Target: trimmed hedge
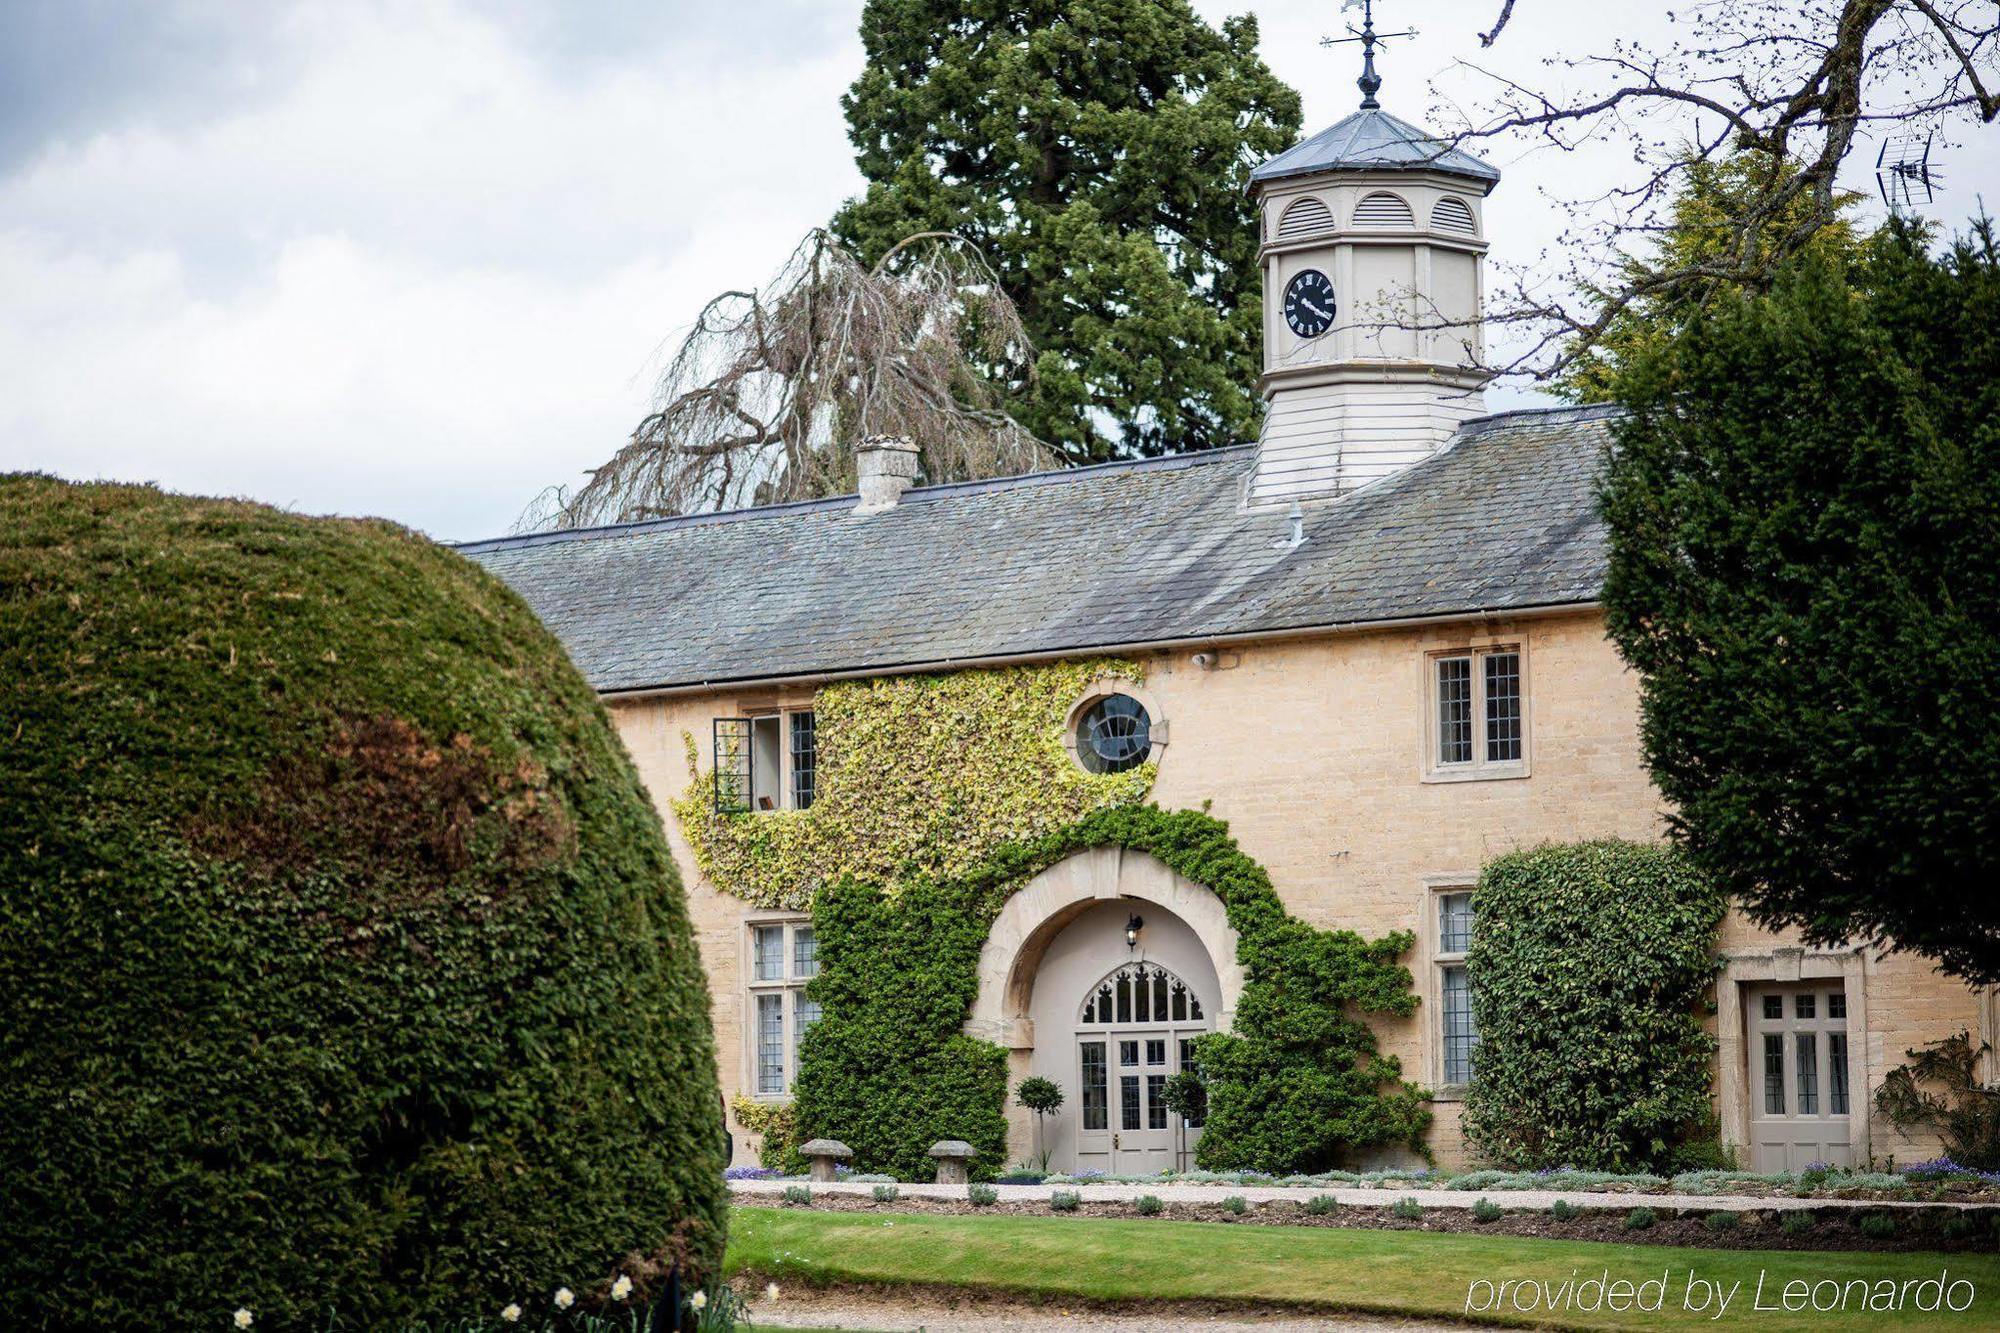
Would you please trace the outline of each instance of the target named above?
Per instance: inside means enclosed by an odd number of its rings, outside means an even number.
[[[721,1125],[705,984],[659,821],[593,693],[519,598],[465,559],[379,521],[313,520],[247,504],[19,475],[0,484],[0,1193],[0,1279],[14,1323],[101,1327],[222,1328],[239,1305],[268,1327],[401,1325],[661,1271],[677,1259],[696,1283],[717,1271],[724,1238]]]
[[[794,1103],[800,1137],[834,1137],[854,1148],[856,1167],[920,1180],[932,1171],[927,1148],[941,1138],[963,1137],[980,1150],[974,1170],[985,1176],[1005,1163],[1006,1051],[959,1030],[977,994],[977,956],[1005,898],[1035,873],[1087,847],[1117,845],[1150,854],[1222,898],[1247,975],[1232,1034],[1210,1034],[1197,1041],[1197,1062],[1208,1091],[1208,1120],[1196,1152],[1199,1166],[1211,1169],[1251,1167],[1280,1173],[1324,1169],[1363,1147],[1398,1142],[1420,1149],[1430,1115],[1420,1090],[1402,1081],[1397,1061],[1381,1054],[1363,1013],[1410,1014],[1416,1006],[1408,971],[1397,960],[1412,944],[1406,933],[1369,941],[1350,931],[1319,931],[1287,915],[1264,869],[1237,847],[1225,824],[1203,813],[1134,806],[1105,809],[1033,840],[1005,845],[971,875],[951,881],[912,880],[893,895],[849,878],[822,888],[811,906],[823,968],[808,989],[825,1011],[803,1040]]]
[[[1686,1153],[1714,1130],[1709,1078],[1716,1044],[1698,1018],[1715,972],[1714,946],[1726,899],[1670,847],[1608,840],[1512,852],[1489,863],[1480,875],[1467,969],[1480,1044],[1464,1110],[1465,1133],[1489,1159],[1510,1167],[1672,1172]]]

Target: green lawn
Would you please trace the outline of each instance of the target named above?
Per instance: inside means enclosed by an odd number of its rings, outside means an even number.
[[[731,1273],[747,1269],[786,1281],[866,1283],[935,1283],[1057,1299],[1216,1299],[1419,1316],[1466,1317],[1469,1291],[1475,1318],[1586,1328],[1743,1325],[1773,1332],[1862,1325],[2000,1327],[2000,1257],[1986,1254],[1891,1254],[1687,1249],[1433,1233],[1134,1220],[829,1212],[739,1207],[733,1213],[727,1263]],[[1666,1281],[1661,1311],[1512,1310],[1514,1286],[1494,1311],[1483,1283],[1520,1282],[1587,1282],[1608,1273],[1611,1284]],[[1906,1302],[1900,1311],[1869,1313],[1863,1303],[1869,1292],[1847,1287],[1846,1309],[1786,1312],[1780,1299],[1787,1282],[1917,1282],[1949,1270],[1949,1281],[1971,1283],[1969,1305],[1960,1313],[1917,1310],[1918,1287],[1898,1287]],[[1686,1307],[1690,1271],[1703,1283],[1739,1284],[1723,1319]],[[1752,1309],[1761,1273],[1763,1309]],[[1964,1305],[1968,1291],[1958,1286],[1952,1299]],[[1821,1299],[1831,1302],[1836,1290],[1821,1286]]]

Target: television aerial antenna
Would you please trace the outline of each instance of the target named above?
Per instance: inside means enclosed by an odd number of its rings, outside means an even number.
[[[1411,28],[1398,32],[1378,34],[1373,27],[1372,0],[1344,0],[1340,13],[1356,7],[1364,9],[1364,25],[1359,31],[1350,24],[1346,25],[1350,37],[1323,37],[1319,44],[1325,47],[1359,41],[1362,45],[1364,57],[1363,72],[1357,84],[1364,95],[1361,109],[1379,109],[1378,93],[1382,82],[1374,67],[1374,52],[1377,45],[1387,40],[1418,36],[1417,29]]]
[[[1942,183],[1942,174],[1931,165],[1932,134],[1926,134],[1920,139],[1912,133],[1889,136],[1878,152],[1876,179],[1884,203],[1892,212],[1931,203],[1934,197],[1934,187]]]

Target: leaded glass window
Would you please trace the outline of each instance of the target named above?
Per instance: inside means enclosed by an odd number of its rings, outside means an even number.
[[[1474,917],[1474,895],[1467,889],[1436,894],[1438,937],[1434,955],[1438,968],[1439,1082],[1446,1086],[1463,1086],[1471,1081],[1477,1037],[1476,1025],[1471,1006],[1468,974],[1464,962],[1471,941]]]
[[[784,945],[785,929],[783,925],[757,926],[753,932],[753,977],[759,981],[780,980],[784,978],[785,954]]]
[[[799,1043],[822,1014],[821,1004],[806,994],[807,985],[819,970],[814,931],[807,920],[753,922],[749,927],[748,987],[751,997],[752,1088],[758,1097],[787,1096],[797,1073]]]
[[[801,994],[794,1001],[794,1048],[812,1026],[823,1015],[820,1003]]]
[[[807,809],[813,804],[816,794],[816,720],[813,712],[795,712],[790,715],[791,803],[794,809]]]
[[[1520,672],[1519,653],[1489,653],[1483,658],[1485,701],[1486,758],[1488,762],[1514,762],[1522,758]]]
[[[1437,660],[1437,688],[1438,764],[1448,765],[1471,763],[1473,725],[1471,683],[1471,659],[1467,657],[1446,657]]]
[[[1488,766],[1497,770],[1493,776],[1521,776],[1527,758],[1524,659],[1520,646],[1471,648],[1430,658],[1430,756],[1427,766],[1434,775],[1479,776]]]
[[[1146,1083],[1147,1127],[1154,1130],[1162,1130],[1168,1128],[1168,1109],[1162,1098],[1166,1076],[1162,1074],[1147,1074]]]
[[[1120,1077],[1121,1105],[1121,1128],[1126,1131],[1141,1129],[1140,1090],[1140,1078],[1136,1075],[1125,1075]]]
[[[1473,921],[1472,894],[1468,892],[1439,894],[1440,927],[1439,952],[1463,955],[1469,948]]]
[[[756,1052],[757,1088],[759,1095],[782,1095],[786,1089],[783,1010],[784,996],[780,993],[765,993],[757,996],[757,1048]]]
[[[1084,768],[1091,773],[1116,773],[1136,767],[1145,761],[1151,752],[1151,720],[1144,706],[1129,695],[1113,694],[1097,700],[1086,709],[1078,723],[1076,738],[1077,753]]]
[[[1443,1077],[1446,1085],[1464,1085],[1471,1081],[1478,1038],[1472,1015],[1466,969],[1461,965],[1442,969]]]

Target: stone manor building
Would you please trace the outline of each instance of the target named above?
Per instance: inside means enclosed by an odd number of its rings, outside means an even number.
[[[1375,1022],[1384,1049],[1436,1097],[1432,1145],[1443,1163],[1466,1160],[1455,1107],[1478,1055],[1463,966],[1480,866],[1498,853],[1551,840],[1661,837],[1661,804],[1639,760],[1636,681],[1607,639],[1598,601],[1606,550],[1591,487],[1608,420],[1600,408],[1484,413],[1479,336],[1487,197],[1500,173],[1378,108],[1364,109],[1256,168],[1269,416],[1260,440],[1233,449],[964,484],[913,486],[914,452],[892,440],[862,450],[860,496],[478,542],[462,548],[525,596],[599,691],[668,824],[711,983],[723,1087],[728,1097],[783,1101],[817,1005],[803,990],[818,961],[809,917],[754,907],[707,881],[669,804],[688,787],[687,742],[733,778],[738,820],[770,819],[818,800],[814,697],[828,682],[1117,656],[1144,670],[1079,692],[1061,723],[1075,761],[1094,773],[1156,762],[1150,799],[1166,809],[1208,807],[1269,872],[1289,912],[1314,926],[1414,933],[1415,1016]],[[989,934],[966,1030],[1008,1048],[1012,1079],[1041,1073],[1066,1090],[1047,1131],[1055,1168],[1140,1172],[1187,1164],[1198,1131],[1155,1100],[1193,1034],[1229,1026],[1244,976],[1219,898],[1142,855],[1100,848],[1051,867],[1011,896]],[[1725,1141],[1761,1171],[1929,1153],[1871,1114],[1872,1091],[1910,1047],[1952,1034],[1995,1035],[1992,998],[1942,979],[1921,959],[1811,948],[1731,915],[1717,941],[1715,1103]],[[1030,1152],[1026,1114],[1013,1110],[1013,1161]],[[755,1159],[737,1125],[738,1161]]]

